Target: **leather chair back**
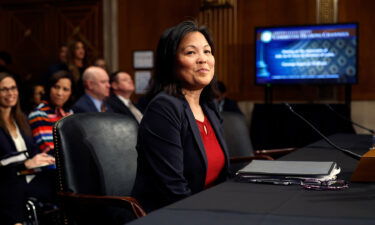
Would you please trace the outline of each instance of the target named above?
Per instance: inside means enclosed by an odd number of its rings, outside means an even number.
[[[136,174],[137,162],[137,154],[136,149],[138,126],[134,120],[123,115],[112,113],[81,113],[66,117],[55,124],[54,131],[54,137],[59,187],[60,191],[73,192],[83,194],[107,195],[116,196],[130,196],[133,187]]]
[[[227,144],[230,157],[254,156],[252,143],[251,142],[249,133],[244,116],[238,113],[230,112],[223,112],[221,113],[223,120],[224,137]]]

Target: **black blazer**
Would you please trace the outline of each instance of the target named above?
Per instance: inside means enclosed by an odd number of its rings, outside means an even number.
[[[93,102],[87,94],[85,94],[81,96],[73,106],[72,109],[74,113],[78,113],[93,112],[99,112],[95,106],[94,102]],[[108,112],[112,112],[112,110],[108,104],[107,105],[107,110]]]
[[[0,159],[5,159],[17,152],[17,150],[12,138],[4,129],[0,128]],[[26,135],[21,131],[20,131],[26,145],[29,158],[33,157],[37,152],[37,148],[33,141],[32,137],[30,137]],[[13,164],[9,164],[9,166],[0,167],[0,175],[5,175],[1,172],[3,172],[6,170],[16,166],[20,169],[25,169],[24,164],[22,163],[17,163]],[[12,174],[16,176],[16,173]]]
[[[207,166],[207,162],[205,150],[195,118],[186,100],[174,97],[161,92],[150,103],[141,122],[138,135],[137,149],[138,153],[138,166],[137,175],[133,192],[134,196],[139,200],[147,212],[164,206],[203,190],[205,182]],[[217,182],[224,181],[228,174],[229,163],[227,149],[223,136],[218,112],[214,108],[213,104],[210,108],[206,103],[201,106],[206,116],[210,121],[214,130],[219,143],[224,151],[226,161],[225,166],[218,179]]]
[[[28,197],[32,197],[36,198],[42,202],[49,202],[54,201],[55,189],[55,175],[53,171],[38,173],[34,179],[29,183],[26,182],[25,176],[18,176],[16,172],[26,169],[23,161],[19,161],[4,166],[0,166],[0,224],[14,224],[18,222],[24,221],[25,205],[26,200]],[[9,159],[9,156],[24,154],[17,151],[16,147],[10,135],[4,131],[4,129],[0,128],[0,159]],[[26,144],[29,159],[39,152],[38,148],[34,143],[32,137],[25,135],[21,130],[21,134]]]
[[[133,119],[138,123],[137,119],[135,118],[133,114],[125,104],[114,94],[112,94],[106,101],[109,106],[110,106],[113,111],[113,112],[123,114],[128,116]]]
[[[25,169],[24,162],[20,161],[0,167],[0,224],[14,224],[17,222],[21,222],[23,217],[25,198],[24,200],[25,194],[26,181],[24,176],[17,176],[17,172],[20,170]],[[4,129],[0,128],[0,159],[7,159],[13,155],[18,153],[15,145],[10,135],[6,133]],[[25,135],[21,130],[21,134],[24,139],[27,149],[27,151],[30,157],[34,156],[37,150],[32,138]]]

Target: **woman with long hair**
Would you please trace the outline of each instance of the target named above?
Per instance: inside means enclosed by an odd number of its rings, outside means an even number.
[[[79,40],[73,40],[68,43],[67,62],[68,72],[72,75],[74,84],[77,88],[77,90],[76,97],[80,97],[84,92],[83,82],[82,81],[82,77],[83,73],[88,66],[89,65],[88,60],[87,54],[85,46],[83,42]]]
[[[216,80],[214,76],[215,69],[214,48],[211,37],[206,29],[191,21],[185,21],[165,31],[159,41],[156,53],[156,67],[149,94],[153,97],[146,110],[139,128],[137,147],[138,155],[138,168],[133,194],[148,212],[172,203],[210,187],[226,179],[228,172],[228,155],[221,127],[221,119],[214,101]]]
[[[20,109],[19,94],[15,79],[9,73],[1,72],[0,75],[0,161],[0,224],[21,224],[24,220],[24,209],[27,196],[39,196],[40,193],[31,193],[35,190],[44,191],[43,187],[37,188],[33,187],[39,185],[38,176],[34,177],[17,176],[17,172],[23,170],[50,164],[54,164],[55,158],[45,153],[41,153],[37,154],[37,150],[33,142],[30,129],[25,116]]]
[[[73,80],[71,76],[65,71],[59,71],[51,76],[47,84],[44,97],[42,103],[37,106],[29,115],[29,122],[32,129],[32,135],[38,147],[41,152],[49,152],[49,154],[53,154],[50,151],[54,149],[53,138],[53,126],[55,122],[68,115],[71,113],[70,108],[73,102]]]

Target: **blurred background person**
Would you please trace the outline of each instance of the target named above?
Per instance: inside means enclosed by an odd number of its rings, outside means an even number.
[[[45,77],[45,80],[48,80],[50,76],[59,71],[62,70],[68,71],[67,61],[68,47],[66,44],[61,44],[59,48],[58,55],[58,62],[50,66],[49,66],[47,74]]]
[[[22,108],[26,109],[23,111],[26,112],[28,114],[38,106],[42,101],[42,99],[45,94],[45,89],[43,85],[39,83],[34,83],[28,88],[26,98],[27,96],[27,101],[25,106]]]
[[[79,97],[84,93],[83,90],[84,90],[82,81],[82,77],[83,73],[87,67],[88,65],[88,61],[85,46],[83,42],[78,40],[73,40],[68,43],[67,62],[67,64],[68,70],[73,77],[74,85],[77,87],[76,96]]]
[[[226,96],[227,89],[224,83],[220,81],[218,81],[217,84],[219,95],[217,98],[219,110],[221,112],[225,111],[226,112],[231,112],[238,113],[243,115],[243,114],[238,105],[236,101],[228,98]]]
[[[107,102],[113,110],[114,112],[119,113],[125,114],[134,119],[140,124],[143,115],[136,106],[132,103],[131,99],[131,95],[132,95],[135,89],[134,84],[132,77],[128,73],[121,71],[113,72],[110,77],[110,81],[112,93],[107,100]]]
[[[9,67],[12,65],[13,61],[12,55],[9,52],[5,51],[0,51],[0,72],[6,72],[12,75],[13,78],[15,79],[18,86],[18,91],[20,95],[20,103],[23,111],[24,109],[25,111],[24,105],[27,104],[27,100],[28,99],[24,98],[27,88],[27,78],[19,76],[21,75],[17,73],[17,72],[10,69]]]
[[[55,159],[51,156],[45,153],[41,153],[37,154],[37,150],[32,140],[30,128],[25,117],[20,108],[19,95],[15,79],[9,74],[4,72],[0,72],[0,163],[0,224],[21,224],[25,219],[25,205],[27,197],[35,197],[41,200],[47,201],[52,199],[54,194],[53,183],[43,179],[42,174],[27,176],[18,176],[17,172],[21,170],[32,168],[55,163]]]
[[[43,100],[29,115],[29,122],[32,129],[32,133],[34,140],[41,152],[46,152],[53,155],[50,151],[54,149],[53,138],[53,127],[54,123],[71,113],[70,108],[73,102],[73,81],[71,75],[64,71],[59,71],[51,76],[46,87],[46,93],[44,96]]]
[[[219,114],[216,110],[214,90],[215,82],[214,74],[215,70],[214,47],[211,37],[206,29],[198,27],[194,22],[186,21],[165,31],[159,41],[156,53],[155,70],[149,95],[155,96],[149,104],[140,124],[137,144],[138,160],[138,169],[133,193],[147,212],[167,205],[203,190],[225,180],[228,174],[228,155],[220,124]]]
[[[109,76],[105,70],[99,67],[91,66],[85,70],[83,75],[83,79],[84,89],[85,94],[81,96],[72,108],[74,113],[95,112],[111,112],[113,111],[109,105],[105,101],[108,96],[109,96],[110,92]]]
[[[103,68],[104,70],[108,71],[107,69],[107,65],[105,59],[103,58],[97,58],[94,62],[94,64],[92,65],[97,66]]]

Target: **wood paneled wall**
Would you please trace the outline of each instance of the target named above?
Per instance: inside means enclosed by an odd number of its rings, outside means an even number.
[[[240,53],[238,33],[238,14],[237,0],[229,0],[227,5],[220,7],[206,7],[201,10],[198,16],[199,23],[208,27],[210,31],[214,41],[216,49],[215,57],[216,63],[216,73],[218,80],[222,81],[227,85],[229,90],[237,90],[241,87],[232,82],[232,74],[240,74],[240,68],[235,66],[240,60]]]
[[[20,75],[25,80],[38,80],[51,64],[57,62],[58,53],[58,49],[61,44],[65,43],[71,39],[80,39],[85,43],[87,52],[90,58],[94,58],[101,55],[103,51],[102,18],[102,6],[100,0],[86,0],[74,1],[52,0],[21,0],[17,1],[5,0],[0,0],[0,50],[4,50],[10,53],[14,59],[10,69]]]
[[[137,50],[156,50],[157,43],[161,35],[164,30],[187,19],[193,19],[197,18],[201,2],[198,0],[180,0],[176,1],[172,0],[139,0],[135,1],[131,0],[118,0],[119,25],[118,29],[119,35],[119,68],[122,70],[128,71],[133,75],[135,71],[133,67],[133,52]]]
[[[359,32],[360,37],[359,42],[359,85],[353,85],[353,89],[352,96],[353,100],[375,100],[375,56],[374,58],[375,50],[374,38],[375,34],[375,2],[371,0],[360,0],[356,1],[350,0],[339,0],[338,17],[338,22],[358,22],[360,27]]]
[[[137,50],[155,50],[157,42],[161,34],[165,29],[186,19],[195,19],[207,24],[214,35],[216,43],[217,53],[216,57],[218,78],[227,84],[230,97],[240,100],[249,101],[264,101],[264,88],[254,85],[254,27],[259,26],[267,26],[305,24],[313,24],[317,22],[316,8],[317,0],[229,0],[234,3],[233,8],[223,9],[212,9],[201,11],[202,0],[136,0],[117,0],[118,7],[119,53],[119,68],[134,73],[133,62],[133,52]],[[80,35],[86,40],[92,55],[101,55],[103,51],[102,6],[101,0],[83,0],[77,1],[55,0],[0,0],[0,50],[6,50],[13,54],[14,62],[13,69],[23,75],[30,74],[37,78],[45,67],[56,60],[58,45],[66,40],[72,35]],[[375,68],[372,55],[375,51],[372,38],[375,34],[375,5],[373,0],[338,0],[338,22],[358,22],[360,26],[359,84],[353,86],[353,100],[375,100]],[[275,87],[273,95],[275,101],[292,101],[343,100],[343,87],[291,86]]]

